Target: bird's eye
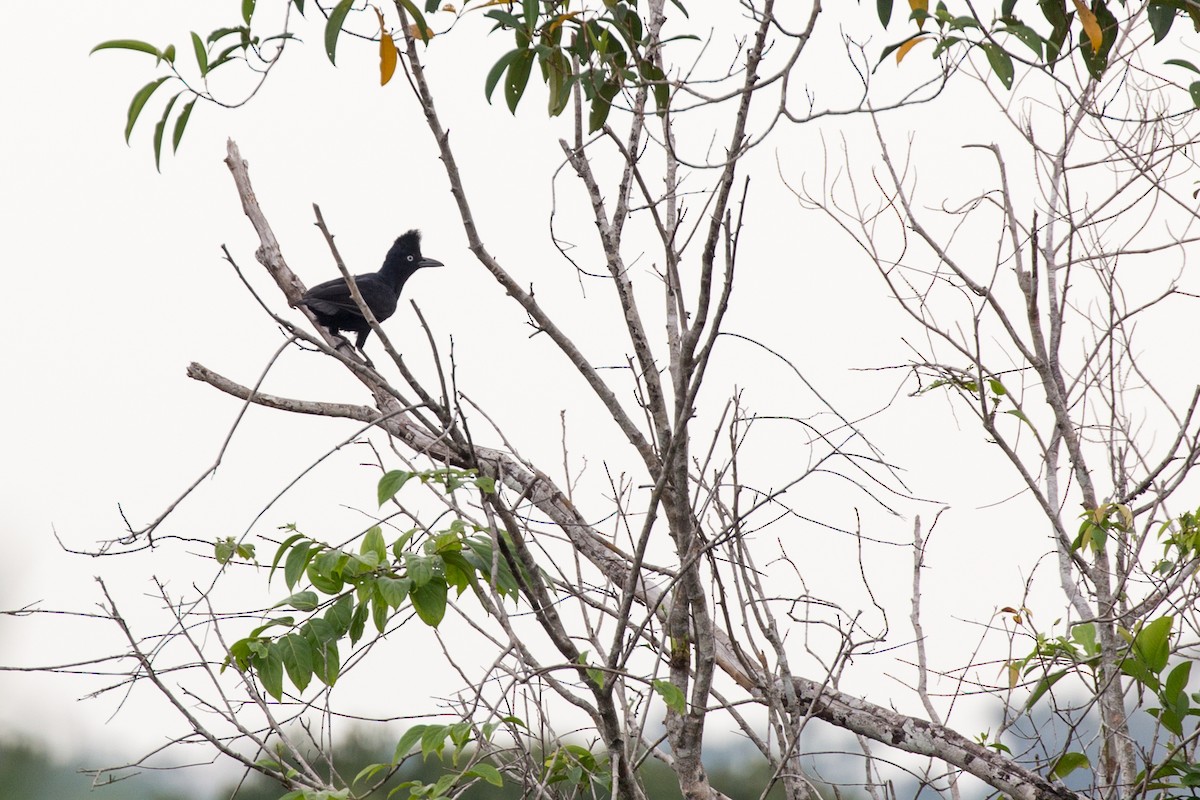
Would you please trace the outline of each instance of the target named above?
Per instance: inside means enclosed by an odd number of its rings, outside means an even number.
[[[407,260],[410,261],[410,262],[414,260],[414,256],[410,255],[408,257],[407,255]]]

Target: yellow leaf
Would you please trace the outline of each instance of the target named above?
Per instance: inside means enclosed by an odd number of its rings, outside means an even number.
[[[569,20],[580,14],[582,11],[577,10],[566,13],[557,15],[549,27],[548,31],[552,33],[559,27]]]
[[[896,63],[899,64],[911,49],[920,42],[925,41],[927,37],[920,36],[906,42],[897,49],[896,54]]]
[[[386,29],[384,17],[380,9],[375,8],[380,28],[380,64],[381,86],[387,84],[394,75],[397,65],[398,53],[393,39]]]
[[[453,4],[447,3],[442,8],[442,10],[447,12],[454,13],[456,12],[456,8]]]
[[[381,36],[380,47],[380,64],[381,86],[387,84],[393,76],[397,67],[398,55],[396,46],[390,34],[385,34]]]
[[[909,0],[910,9],[914,11],[920,10],[928,13],[928,0]],[[923,17],[919,23],[919,28],[923,29],[925,19]]]
[[[1006,666],[1008,675],[1008,682],[1009,688],[1014,688],[1019,683],[1020,677],[1020,670],[1018,665],[1012,662],[1008,662]]]
[[[423,37],[419,26],[415,23],[409,25],[408,30],[413,37],[419,39],[430,39],[434,36],[434,32],[431,28],[426,28],[424,37]]]
[[[1103,40],[1103,32],[1095,14],[1080,0],[1073,0],[1083,28],[1091,44],[1094,53],[1098,53],[1102,46]]]

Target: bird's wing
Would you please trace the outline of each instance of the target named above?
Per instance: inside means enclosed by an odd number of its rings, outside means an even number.
[[[300,302],[315,311],[327,314],[333,314],[343,310],[347,310],[357,313],[357,307],[353,300],[348,285],[344,279],[337,278],[322,283],[308,289]],[[371,276],[355,276],[355,282],[361,287],[363,282]]]

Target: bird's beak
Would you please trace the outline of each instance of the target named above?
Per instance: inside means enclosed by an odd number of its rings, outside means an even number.
[[[444,263],[435,259],[423,257],[418,264],[418,268],[431,267],[437,267],[444,266]]]

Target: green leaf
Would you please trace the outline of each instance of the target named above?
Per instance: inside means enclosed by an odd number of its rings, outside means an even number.
[[[162,52],[162,59],[168,63],[173,65],[176,54],[176,49],[173,44],[167,46]]]
[[[485,82],[485,96],[489,103],[491,102],[491,96],[496,86],[513,60],[524,51],[521,49],[514,49],[504,54],[490,69]]]
[[[1010,23],[997,31],[1007,33],[1014,36],[1031,49],[1039,60],[1043,57],[1043,38],[1033,29],[1025,25],[1017,23]],[[1003,388],[998,380],[990,379],[989,382],[994,386],[999,385]],[[1006,392],[1000,391],[995,394],[1003,394]]]
[[[387,547],[380,526],[373,526],[366,534],[360,546],[360,553],[364,555],[370,553],[375,555],[376,559],[375,564],[384,564],[387,560]]]
[[[607,81],[602,85],[593,100],[589,115],[589,133],[593,133],[603,127],[612,107],[611,102],[620,91],[620,84],[615,78]]]
[[[1090,657],[1095,656],[1099,654],[1099,646],[1096,640],[1096,632],[1094,623],[1080,623],[1071,628],[1071,638],[1082,647],[1085,653]]]
[[[135,123],[146,103],[157,89],[171,76],[164,76],[148,83],[135,93],[128,111],[125,132],[125,138],[128,143]]]
[[[327,608],[324,614],[324,618],[330,625],[338,638],[346,634],[349,630],[353,614],[354,606],[353,594],[347,593],[339,598]]]
[[[191,32],[191,36],[194,52],[201,77],[206,76],[208,71],[208,61],[207,52],[203,41],[196,32]]]
[[[330,13],[325,27],[324,38],[326,53],[331,63],[335,64],[335,56],[338,39],[342,31],[345,19],[353,4],[354,0],[341,0]]]
[[[294,587],[305,570],[311,557],[316,554],[311,552],[315,543],[308,539],[297,544],[288,555],[285,564],[284,571],[285,583],[289,589]]]
[[[410,753],[412,749],[422,738],[426,729],[432,726],[422,724],[418,724],[411,727],[402,735],[397,744],[392,763],[397,765],[406,758]]]
[[[370,612],[369,604],[361,602],[354,610],[348,632],[352,646],[363,637],[367,617]]]
[[[377,580],[377,586],[384,601],[392,608],[399,609],[408,595],[412,585],[412,581],[408,579],[401,579],[382,577]]]
[[[679,714],[684,714],[686,706],[685,698],[681,690],[676,686],[670,682],[665,680],[654,680],[652,685],[654,690],[671,710]]]
[[[644,81],[651,84],[652,93],[655,100],[656,112],[661,115],[666,112],[669,101],[669,86],[665,83],[666,78],[662,70],[648,60],[643,59],[639,63],[639,70]]]
[[[1163,694],[1170,702],[1175,703],[1177,698],[1182,696],[1185,706],[1187,701],[1186,689],[1189,679],[1192,662],[1184,661],[1174,667],[1165,682]]]
[[[434,578],[423,585],[412,590],[410,596],[413,607],[419,617],[428,625],[436,628],[444,617],[447,605],[448,586],[443,579]]]
[[[1169,640],[1174,616],[1166,615],[1146,625],[1139,631],[1134,640],[1133,647],[1135,653],[1155,674],[1159,674],[1167,665],[1169,658]]]
[[[1039,682],[1026,702],[1025,707],[1027,710],[1032,708],[1043,695],[1056,683],[1067,674],[1067,670],[1063,670],[1058,672],[1047,675]]]
[[[414,586],[419,587],[427,583],[432,579],[434,574],[433,561],[431,557],[413,555],[409,554],[406,559],[406,565],[408,576],[411,580]]]
[[[500,771],[492,765],[484,762],[479,762],[465,772],[465,776],[476,776],[481,778],[491,785],[498,787],[502,787],[504,782]]]
[[[1179,66],[1200,74],[1200,68],[1188,60],[1173,58],[1165,61],[1164,64],[1169,65]]]
[[[236,542],[230,537],[216,542],[214,548],[214,555],[219,564],[223,565],[229,562],[233,557],[236,551]]]
[[[266,655],[253,659],[253,665],[265,691],[277,701],[281,699],[282,695],[283,661],[282,654],[273,643],[268,648]]]
[[[1176,9],[1165,3],[1150,2],[1147,9],[1147,16],[1154,35],[1155,44],[1160,43],[1168,33],[1176,16]]]
[[[882,25],[886,28],[890,21],[893,10],[893,0],[877,0],[877,13]]]
[[[295,533],[284,540],[279,546],[272,562],[269,578],[272,577],[274,572],[283,556],[294,543],[299,540],[305,538],[303,534],[299,533]]]
[[[408,480],[414,477],[415,473],[402,470],[393,470],[388,472],[380,479],[377,489],[378,504],[381,506],[396,495]]]
[[[433,755],[440,755],[444,747],[446,738],[450,730],[449,726],[444,726],[426,725],[421,740],[421,747],[422,755],[426,757]]]
[[[952,46],[962,41],[961,37],[948,36],[938,41],[931,56],[935,59]]]
[[[984,43],[980,45],[985,52],[994,72],[1006,88],[1011,90],[1014,78],[1014,66],[1011,57],[1001,48],[991,43]]]
[[[535,50],[520,50],[508,67],[505,79],[505,98],[510,112],[515,114],[516,109],[525,90],[534,60]]]
[[[156,171],[160,171],[160,165],[163,136],[168,118],[172,110],[174,105],[183,92],[179,92],[172,96],[166,105],[162,116],[156,124],[153,140],[153,146],[155,158]]]
[[[247,26],[249,26],[255,9],[256,0],[242,0],[242,7],[241,11],[243,19]]]
[[[387,604],[378,593],[372,598],[370,603],[372,619],[377,631],[382,634],[386,628],[389,612],[389,608]]]
[[[156,60],[162,58],[162,55],[156,47],[146,42],[128,39],[122,39],[120,40],[112,40],[103,42],[93,47],[89,54],[106,49],[122,49],[143,52],[155,56]]]
[[[1086,754],[1078,752],[1069,752],[1063,754],[1055,764],[1050,773],[1050,777],[1054,778],[1063,779],[1072,772],[1083,767],[1090,767],[1090,763]]]
[[[287,634],[276,641],[285,668],[289,678],[299,691],[303,692],[311,680],[313,669],[312,649],[308,640],[304,637],[297,634]]]
[[[303,591],[291,595],[278,603],[274,607],[288,606],[300,611],[311,611],[316,609],[319,603],[318,595],[314,592],[310,591]]]
[[[1189,93],[1195,107],[1200,109],[1200,80],[1189,85]]]

